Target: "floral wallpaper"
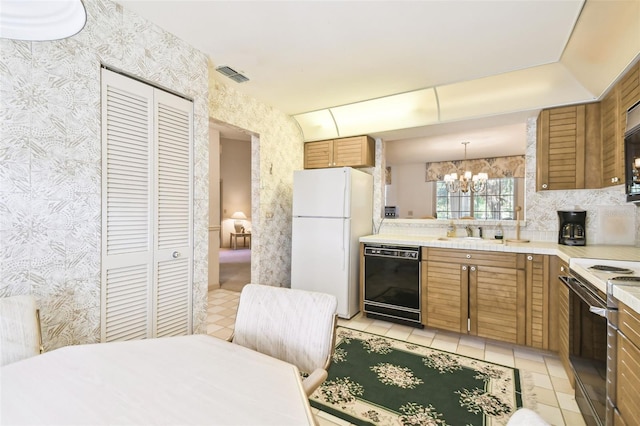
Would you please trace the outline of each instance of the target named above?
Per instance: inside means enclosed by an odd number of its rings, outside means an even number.
[[[465,160],[426,163],[426,182],[435,181],[442,181],[445,175],[456,172],[459,175],[465,171],[469,170],[474,174],[482,172],[487,172],[490,178],[515,177],[525,177],[525,155],[521,156],[512,156]]]
[[[252,135],[252,239],[251,282],[256,283],[284,287],[290,287],[293,170],[303,169],[303,139],[302,134],[294,119],[280,111],[241,93],[214,78],[215,71],[210,70],[210,89],[209,108],[211,118],[218,122],[227,124],[250,131]]]
[[[35,294],[40,307],[45,349],[50,350],[64,345],[98,342],[100,338],[101,198],[101,146],[100,69],[103,64],[189,97],[194,100],[194,201],[195,233],[193,306],[194,332],[206,331],[208,227],[208,61],[202,53],[165,31],[109,0],[85,0],[87,24],[79,34],[63,40],[44,42],[29,42],[0,39],[0,120],[2,128],[0,143],[0,297],[21,294]]]

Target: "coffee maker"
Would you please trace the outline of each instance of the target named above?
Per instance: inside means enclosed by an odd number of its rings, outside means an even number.
[[[574,210],[570,211],[558,211],[559,223],[559,232],[558,243],[562,245],[575,246],[586,246],[586,211]]]

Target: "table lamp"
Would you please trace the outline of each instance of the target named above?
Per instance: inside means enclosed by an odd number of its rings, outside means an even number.
[[[233,213],[231,217],[232,219],[236,219],[234,222],[235,233],[241,233],[243,226],[243,220],[240,219],[247,219],[246,215],[241,211],[237,211]]]

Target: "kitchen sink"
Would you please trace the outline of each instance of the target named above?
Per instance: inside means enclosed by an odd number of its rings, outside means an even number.
[[[445,241],[461,243],[474,243],[495,244],[500,244],[504,240],[492,239],[485,239],[478,237],[440,237],[436,239],[439,241]]]

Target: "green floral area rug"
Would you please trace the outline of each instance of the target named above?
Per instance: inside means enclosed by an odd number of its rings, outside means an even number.
[[[310,398],[311,405],[321,410],[357,425],[468,425],[485,426],[506,424],[510,415],[522,405],[520,370],[410,343],[338,326],[335,351],[328,378],[314,393]]]

